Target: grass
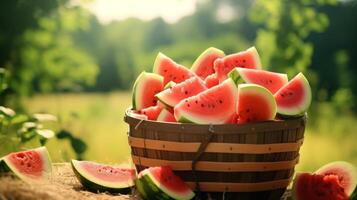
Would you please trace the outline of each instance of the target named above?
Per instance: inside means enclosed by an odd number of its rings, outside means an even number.
[[[38,95],[24,102],[29,111],[33,113],[38,112],[45,112],[54,114],[60,117],[60,126],[70,130],[77,136],[81,137],[88,144],[89,148],[85,155],[85,159],[108,163],[118,163],[130,160],[130,149],[127,142],[127,134],[128,128],[123,119],[125,110],[131,105],[131,97],[129,92],[114,92],[114,93],[96,94],[72,94],[50,95]],[[330,118],[326,117],[326,120],[319,118],[323,127],[319,128],[308,127],[306,132],[303,146],[301,150],[300,162],[297,167],[298,171],[304,170],[313,171],[324,164],[336,160],[344,160],[356,164],[357,162],[357,149],[354,142],[357,141],[357,135],[351,133],[357,130],[357,119],[349,117],[347,120],[349,123],[341,126],[345,128],[349,126],[348,130],[343,129],[344,132],[337,133],[339,130],[331,128],[338,126],[332,122]],[[57,162],[67,161],[74,156],[69,144],[65,141],[60,141],[53,139],[47,144],[53,160]],[[339,118],[339,126],[344,123]],[[334,133],[325,131],[332,129]]]

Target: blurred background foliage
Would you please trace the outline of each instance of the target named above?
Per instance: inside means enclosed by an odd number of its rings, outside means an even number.
[[[241,1],[229,0],[197,0],[194,12],[173,23],[169,23],[160,17],[150,20],[144,20],[133,17],[108,23],[101,23],[96,16],[84,6],[92,1],[48,0],[14,0],[0,3],[0,66],[7,69],[8,86],[0,96],[1,105],[9,106],[24,112],[47,112],[58,116],[64,128],[72,131],[87,142],[88,150],[85,154],[86,158],[109,162],[117,162],[129,159],[129,150],[126,140],[127,128],[122,119],[125,109],[130,106],[130,89],[137,75],[143,70],[150,71],[157,53],[161,51],[189,68],[197,56],[205,49],[212,46],[222,49],[228,54],[243,50],[251,46],[255,45],[259,51],[264,67],[270,70],[288,73],[290,77],[301,71],[307,75],[313,89],[313,102],[309,114],[309,125],[302,154],[301,169],[312,169],[333,159],[343,159],[357,163],[357,151],[353,143],[357,138],[357,78],[357,2],[353,0],[302,0],[290,1],[270,0]],[[61,153],[53,159],[58,161],[69,160],[72,151],[62,154],[71,145],[56,141],[49,141],[48,145],[51,150]]]

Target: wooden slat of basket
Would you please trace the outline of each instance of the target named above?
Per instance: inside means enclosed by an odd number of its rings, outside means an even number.
[[[201,161],[197,162],[196,170],[201,171],[228,172],[243,172],[266,171],[273,171],[293,168],[298,162],[299,156],[292,160],[288,161],[268,162],[219,162]],[[192,161],[174,161],[148,158],[132,155],[133,162],[137,165],[145,166],[150,167],[157,166],[168,165],[172,166],[173,170],[192,170]]]
[[[209,153],[236,153],[257,154],[276,153],[283,152],[287,152],[298,151],[303,142],[303,139],[301,139],[296,142],[286,143],[264,144],[247,144],[225,143],[209,143],[205,151]],[[139,138],[129,136],[129,143],[131,147],[144,148],[148,149],[168,151],[183,152],[197,152],[198,146],[199,148],[200,143],[190,142],[177,142],[156,140]]]
[[[230,192],[254,192],[270,190],[285,188],[289,185],[290,181],[290,179],[281,179],[283,180],[278,180],[262,182],[252,183],[233,183],[211,182],[200,182],[200,188],[205,191],[210,192],[223,192],[221,191]],[[186,182],[190,188],[195,189],[195,183],[193,182]]]

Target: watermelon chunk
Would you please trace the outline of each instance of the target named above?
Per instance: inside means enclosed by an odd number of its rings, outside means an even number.
[[[262,70],[257,70],[246,68],[235,68],[227,75],[230,77],[234,80],[236,84],[243,83],[241,82],[257,84],[262,86],[268,89],[271,93],[275,93],[282,87],[286,84],[288,83],[288,78],[286,74],[278,73]]]
[[[155,95],[162,102],[167,105],[171,107],[173,107],[177,104],[183,99],[193,96],[207,89],[204,83],[199,77],[195,76],[188,79],[183,82],[177,84]]]
[[[171,81],[176,82],[174,83],[179,83],[193,76],[195,74],[185,67],[176,63],[170,58],[160,52],[157,56],[154,63],[153,72],[160,75],[164,77],[164,85],[165,85]]]
[[[139,114],[142,114],[148,117],[146,118],[149,120],[156,120],[160,113],[163,108],[161,106],[155,105],[157,106],[152,106],[141,110],[140,109]]]
[[[133,89],[132,101],[133,109],[135,110],[139,110],[152,106],[156,105],[157,101],[157,99],[155,96],[157,93],[163,90],[163,77],[159,75],[151,73],[148,73],[144,71],[139,75],[134,84]]]
[[[221,58],[225,55],[223,51],[213,47],[211,47],[207,49],[196,59],[191,68],[191,72],[192,71],[203,80],[208,76],[214,73],[215,73],[213,66],[214,62],[217,58]]]
[[[297,75],[279,90],[274,94],[275,99],[277,103],[278,109],[278,113],[284,116],[297,116],[302,115],[306,112],[310,105],[312,97],[311,93],[311,89],[308,81],[302,73],[300,73]]]
[[[222,58],[216,59],[214,63],[214,69],[220,82],[221,82],[227,78],[227,74],[233,69],[236,67],[246,68],[257,69],[261,69],[261,64],[259,55],[255,47],[252,47],[244,51],[233,54],[228,55]]]
[[[323,166],[315,172],[316,174],[325,175],[323,176],[330,175],[336,175],[338,178],[340,184],[344,189],[345,192],[347,196],[350,196],[353,192],[357,185],[357,172],[355,167],[351,164],[347,162],[341,161],[337,161],[330,163]]]
[[[148,120],[148,117],[146,115],[137,113],[135,111],[131,110],[128,112],[128,114],[129,116],[135,118],[143,120]]]
[[[151,200],[176,199],[183,200],[187,200],[192,199],[195,195],[191,189],[183,182],[181,178],[175,175],[172,170],[170,166],[163,166],[159,167],[151,167],[144,170],[139,173],[136,183],[137,188],[139,192],[144,199]]]
[[[42,147],[38,148],[9,154],[2,158],[0,162],[0,167],[2,171],[9,172],[13,172],[17,177],[26,182],[32,183],[33,182],[40,182],[47,181],[50,179],[52,171],[52,166],[48,151],[47,151],[46,147]]]
[[[219,84],[219,80],[216,74],[210,74],[212,75],[207,76],[205,80],[204,81],[207,88],[210,88]]]
[[[157,121],[166,122],[176,122],[176,120],[174,116],[171,112],[166,109],[162,109],[162,110],[157,118]]]
[[[237,103],[237,89],[232,79],[228,79],[220,84],[204,91],[195,96],[193,96],[183,100],[178,104],[174,108],[174,114],[177,121],[181,122],[203,124],[222,124],[226,123],[231,120],[232,116],[235,114],[235,110]]]
[[[135,186],[136,173],[135,169],[127,167],[124,168],[122,167],[111,166],[89,161],[82,161],[72,160],[71,163],[74,172],[76,176],[83,186],[87,189],[94,192],[100,192],[123,193],[128,193],[131,191],[131,187]]]
[[[273,120],[275,117],[277,109],[276,103],[272,93],[265,88],[259,85],[255,84],[240,84],[238,87],[238,100],[237,107],[238,123],[241,124],[253,122],[262,121]]]
[[[293,190],[293,199],[298,200],[347,200],[349,199],[344,190],[344,189],[340,183],[338,176],[334,175],[325,175],[305,173],[298,173],[294,179]]]

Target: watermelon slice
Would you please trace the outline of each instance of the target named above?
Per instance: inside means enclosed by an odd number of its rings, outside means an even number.
[[[128,114],[129,116],[135,118],[143,120],[148,120],[148,117],[146,115],[137,113],[135,111],[131,110],[128,112]]]
[[[260,85],[268,89],[271,93],[275,93],[282,87],[286,84],[288,83],[288,78],[286,74],[271,72],[263,70],[257,70],[246,68],[235,68],[227,75],[230,77],[234,80],[236,84],[242,83],[243,82],[248,83],[252,83]]]
[[[210,88],[219,84],[219,80],[216,74],[210,74],[212,75],[207,76],[205,80],[204,81],[207,88]]]
[[[164,77],[164,85],[165,85],[171,81],[176,82],[174,83],[179,83],[193,76],[195,74],[185,67],[176,63],[170,58],[160,52],[157,56],[154,63],[153,72],[160,75]]]
[[[271,92],[265,88],[259,85],[255,84],[239,84],[238,87],[238,100],[237,107],[238,123],[241,124],[253,122],[262,121],[273,120],[276,114],[277,108],[275,100]]]
[[[181,101],[179,104],[174,107],[174,114],[177,121],[181,122],[203,124],[223,124],[229,121],[235,113],[235,110],[237,102],[237,89],[232,79],[228,79],[221,84],[204,91],[195,96],[190,97]]]
[[[157,101],[155,94],[163,90],[163,79],[164,78],[159,75],[151,73],[148,73],[144,71],[139,75],[134,84],[133,90],[132,101],[133,109],[135,110],[139,110],[152,106],[156,105]]]
[[[165,90],[155,95],[162,102],[167,105],[171,107],[173,107],[177,104],[183,99],[193,96],[207,89],[204,83],[199,77],[195,76],[188,79],[183,82],[177,84],[168,89]]]
[[[349,163],[348,162],[340,161],[336,161],[323,166],[315,172],[316,174],[325,175],[323,176],[330,175],[335,175],[337,176],[341,186],[343,187],[345,192],[346,192],[346,195],[350,196],[353,192],[357,184],[357,172],[355,167]]]
[[[310,105],[312,97],[311,93],[311,89],[308,81],[302,73],[300,73],[297,75],[284,86],[274,94],[275,99],[277,103],[278,109],[278,113],[284,116],[297,116],[302,115],[306,112]]]
[[[214,69],[220,82],[221,82],[227,78],[227,74],[233,69],[236,67],[247,68],[257,69],[261,69],[261,64],[259,55],[255,47],[252,47],[244,51],[229,55],[228,55],[223,58],[217,59],[214,63]]]
[[[162,109],[162,110],[157,118],[157,121],[166,122],[176,122],[176,120],[174,116],[171,112],[166,109]]]
[[[340,183],[338,176],[334,175],[325,175],[305,173],[298,173],[294,179],[293,188],[293,199],[298,200],[347,200],[349,199],[345,192],[343,187]]]
[[[105,165],[93,162],[87,161],[82,161],[72,160],[71,163],[74,172],[76,176],[83,186],[87,189],[94,192],[100,192],[123,193],[128,193],[131,191],[131,187],[135,184],[136,173],[135,169],[127,167],[123,168],[121,167],[117,167],[109,165]]]
[[[12,172],[23,181],[32,183],[33,182],[40,182],[47,181],[50,179],[52,171],[52,166],[48,151],[47,151],[46,147],[42,147],[38,148],[9,154],[1,159],[0,164],[2,171],[8,172]]]
[[[148,120],[156,120],[160,113],[163,108],[161,106],[155,105],[157,106],[153,106],[140,110],[139,114],[141,114],[146,115]]]
[[[223,51],[213,47],[209,47],[211,48],[206,49],[196,60],[193,64],[191,68],[191,72],[192,71],[203,80],[208,76],[214,73],[215,73],[213,66],[214,62],[217,58],[221,58],[225,55]]]
[[[153,200],[174,199],[187,200],[192,199],[195,195],[191,189],[183,182],[181,178],[175,175],[172,170],[170,166],[162,166],[160,167],[151,167],[144,170],[139,173],[136,183],[137,188],[139,192],[144,199]]]

